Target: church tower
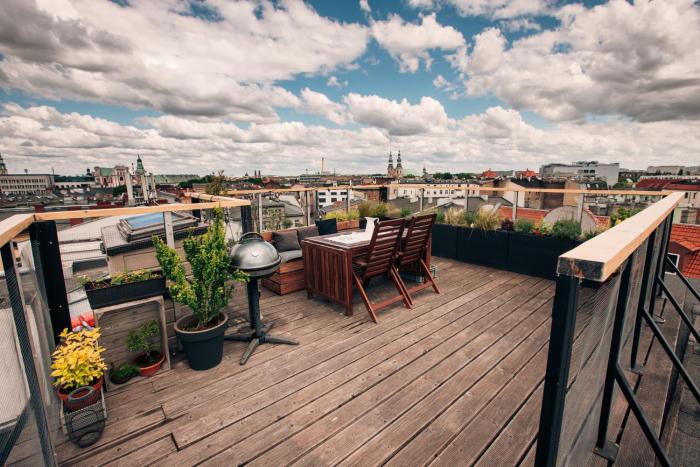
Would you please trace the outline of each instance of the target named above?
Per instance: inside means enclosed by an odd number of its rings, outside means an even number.
[[[393,156],[390,150],[389,155],[389,157],[387,169],[387,176],[390,177],[394,177],[395,175],[395,171],[393,163]]]
[[[403,176],[403,172],[400,149],[398,152],[397,159],[397,164],[395,172],[395,177],[399,178]]]
[[[7,175],[8,173],[8,171],[5,163],[3,159],[1,153],[0,155],[0,175]]]
[[[140,155],[137,155],[137,159],[136,172],[135,170],[136,175],[142,175],[146,173],[145,169],[144,168],[142,160],[140,157]]]

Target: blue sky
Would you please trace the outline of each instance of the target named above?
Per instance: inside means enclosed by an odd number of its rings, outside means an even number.
[[[605,160],[636,168],[661,163],[692,163],[697,155],[692,138],[673,142],[674,154],[665,150],[676,135],[695,133],[700,112],[698,50],[700,9],[692,0],[585,2],[554,2],[547,0],[450,0],[354,1],[175,0],[112,2],[105,0],[7,0],[0,9],[0,139],[0,149],[12,170],[40,161],[67,173],[81,167],[131,162],[140,153],[154,172],[205,173],[222,169],[233,175],[250,170],[284,174],[313,170],[323,156],[339,172],[377,172],[384,168],[388,147],[401,148],[410,169],[473,171],[488,168],[538,168],[542,163],[586,159]]]

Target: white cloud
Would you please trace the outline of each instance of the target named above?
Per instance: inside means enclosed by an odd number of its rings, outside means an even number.
[[[348,86],[348,82],[347,80],[341,81],[338,80],[336,76],[332,76],[327,80],[326,85],[329,87],[336,87],[334,88],[340,89]]]
[[[493,94],[516,108],[533,110],[549,120],[579,120],[589,115],[621,115],[640,121],[700,118],[700,26],[700,8],[690,0],[655,2],[640,0],[633,5],[621,0],[589,9],[576,5],[565,6],[556,14],[562,23],[558,29],[534,34],[514,42],[510,47],[497,29],[490,29],[476,36],[473,51],[468,56],[463,48],[450,57],[452,64],[464,74],[469,96]]]
[[[359,5],[361,10],[367,14],[370,14],[371,12],[371,8],[370,8],[368,0],[359,0]]]
[[[465,45],[465,40],[461,33],[451,26],[443,26],[437,22],[436,15],[434,13],[421,17],[421,24],[407,23],[399,15],[393,14],[387,20],[373,22],[371,26],[372,35],[381,47],[385,48],[399,63],[401,72],[416,72],[422,61],[428,70],[432,62],[429,51],[435,49],[447,51],[456,49]]]
[[[449,120],[443,106],[436,100],[430,97],[422,97],[418,104],[412,105],[405,99],[399,102],[383,98],[375,95],[365,96],[354,93],[349,93],[344,100],[348,108],[348,112],[355,122],[385,129],[392,135],[412,135],[431,132],[438,132],[447,128]]]
[[[25,0],[6,0],[0,7],[0,53],[5,57],[0,63],[0,86],[54,99],[65,98],[103,102],[138,108],[149,108],[180,115],[224,116],[242,121],[273,121],[277,119],[274,107],[297,107],[300,103],[293,94],[273,84],[275,80],[291,79],[300,74],[324,74],[338,68],[348,67],[363,54],[369,37],[367,28],[359,24],[340,23],[318,15],[311,7],[302,2],[273,3],[268,0],[212,3],[220,21],[209,21],[182,14],[185,3],[174,0],[131,2],[132,6],[122,7],[108,1],[76,0],[72,2],[42,2],[41,6]]]
[[[295,122],[252,124],[246,129],[227,122],[167,116],[141,119],[139,128],[77,113],[62,113],[51,107],[24,107],[6,103],[0,116],[0,150],[11,172],[34,167],[52,167],[60,174],[82,173],[86,168],[98,165],[131,164],[140,153],[148,170],[158,173],[209,173],[223,168],[227,174],[238,175],[258,169],[271,174],[298,174],[317,167],[321,157],[325,157],[327,166],[335,168],[341,173],[368,173],[384,171],[389,128],[413,125],[421,132],[410,134],[391,134],[391,142],[401,147],[405,167],[419,172],[424,163],[430,171],[477,171],[486,169],[535,168],[544,163],[591,159],[609,162],[619,162],[625,167],[636,168],[652,164],[695,164],[700,143],[700,121],[639,123],[621,119],[582,124],[562,123],[543,130],[528,124],[517,111],[497,106],[455,122],[445,118],[438,103],[426,97],[416,105],[368,96],[356,96],[348,99],[355,118],[367,122],[376,113],[376,127],[364,127],[356,130],[334,129]]]
[[[310,90],[309,88],[304,88],[301,92],[302,102],[303,100],[302,110],[308,113],[319,115],[337,124],[342,124],[346,122],[345,109],[343,105],[332,101],[324,94]]]
[[[450,82],[441,75],[438,75],[432,82],[435,87],[441,89],[439,88],[444,88],[450,85]]]
[[[510,18],[529,15],[543,14],[549,11],[553,0],[446,0],[446,2],[452,4],[460,15],[465,16],[484,16],[497,19]]]
[[[499,22],[499,26],[504,30],[510,32],[520,32],[539,31],[542,29],[541,25],[537,22],[529,18],[517,18],[513,19],[503,20]]]
[[[434,5],[434,1],[432,0],[406,0],[406,2],[410,7],[420,9],[429,9],[433,7]]]

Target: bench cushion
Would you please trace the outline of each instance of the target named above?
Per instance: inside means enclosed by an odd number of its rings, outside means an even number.
[[[297,233],[299,242],[301,245],[302,240],[312,237],[318,236],[319,232],[318,227],[314,226],[308,226],[310,227],[305,227],[297,229]]]
[[[300,249],[296,250],[292,250],[281,252],[280,251],[280,256],[282,259],[282,263],[286,263],[293,260],[297,259],[302,258],[302,251],[303,250]]]

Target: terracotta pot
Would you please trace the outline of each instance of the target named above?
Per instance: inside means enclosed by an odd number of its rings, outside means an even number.
[[[99,400],[104,381],[104,377],[100,377],[98,381],[94,383],[90,386],[94,391],[91,397],[79,401],[71,402],[68,397],[74,390],[66,391],[59,387],[56,392],[59,398],[63,403],[67,410],[72,411],[78,410],[93,404]],[[79,397],[83,395],[81,391],[79,391],[73,395]],[[87,389],[81,388],[79,389],[83,389],[86,395],[89,391]]]
[[[145,354],[143,354],[137,358],[134,362],[139,368],[140,376],[145,377],[150,377],[156,374],[160,369],[165,359],[165,355],[158,353],[155,355],[159,356],[158,361],[154,364],[147,366],[141,366],[140,360],[145,359]]]

